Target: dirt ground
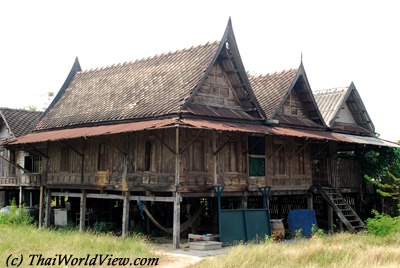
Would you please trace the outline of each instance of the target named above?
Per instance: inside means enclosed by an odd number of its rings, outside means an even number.
[[[169,268],[180,268],[187,267],[201,261],[206,258],[211,258],[217,256],[222,255],[227,253],[228,249],[226,246],[221,249],[215,250],[211,250],[203,251],[190,249],[189,245],[186,243],[181,245],[181,249],[173,249],[173,245],[169,243],[170,244],[153,244],[153,248],[154,248],[156,252],[163,256],[161,261],[158,267]]]

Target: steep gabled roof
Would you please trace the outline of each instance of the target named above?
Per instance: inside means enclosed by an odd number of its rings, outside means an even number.
[[[323,118],[318,108],[311,90],[303,64],[301,63],[298,69],[292,69],[265,75],[252,77],[250,78],[250,82],[256,95],[260,102],[266,114],[267,118],[282,120],[282,115],[278,115],[278,112],[288,97],[295,88],[301,88],[300,96],[307,110],[308,115],[311,120],[307,122],[301,122],[308,120],[304,119],[299,121],[292,118],[286,118],[286,121],[292,121],[289,125],[297,125],[317,127],[323,127],[325,126]]]
[[[229,57],[229,61],[232,67],[232,81],[239,81],[232,86],[243,91],[245,97],[251,104],[254,110],[262,116],[263,112],[256,99],[248,81],[237,47],[230,19],[221,42],[214,42],[186,49],[155,56],[133,62],[115,65],[98,69],[86,71],[80,71],[80,64],[76,61],[66,81],[54,101],[37,126],[37,130],[61,128],[110,123],[117,123],[122,121],[143,120],[180,114],[183,112],[188,113],[187,105],[205,80],[214,63],[220,60],[222,55]]]
[[[348,132],[367,133],[372,134],[375,132],[375,128],[363,102],[353,82],[348,86],[316,91],[314,93],[317,103],[327,125],[331,128]],[[358,125],[351,124],[347,124],[343,122],[338,122],[337,120],[341,110],[345,108],[345,104],[348,107],[357,124]]]
[[[292,85],[297,73],[297,69],[291,69],[264,75],[250,77],[250,82],[255,93],[268,119],[269,118],[273,118],[276,112],[277,107],[284,97]]]
[[[0,115],[7,126],[10,130],[13,136],[16,137],[22,136],[28,133],[35,128],[40,116],[42,115],[42,112],[31,111],[19,109],[4,108],[0,108]]]

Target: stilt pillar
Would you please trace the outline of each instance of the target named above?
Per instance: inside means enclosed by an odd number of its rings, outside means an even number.
[[[85,227],[86,213],[86,190],[82,190],[80,201],[80,213],[79,230],[80,232],[84,231]]]

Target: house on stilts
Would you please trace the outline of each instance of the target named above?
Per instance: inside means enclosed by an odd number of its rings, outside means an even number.
[[[8,149],[0,147],[0,207],[9,204],[10,200],[14,200],[19,204],[25,203],[28,207],[39,203],[39,187],[41,184],[40,178],[41,168],[41,158],[30,149],[20,150]],[[4,108],[0,108],[0,145],[19,137],[27,134],[34,129],[42,113],[40,112],[18,109]],[[30,174],[29,176],[25,173]]]
[[[265,199],[269,193],[269,214],[273,217],[285,217],[290,209],[315,208],[319,218],[328,219],[331,227],[334,213],[353,232],[364,225],[357,215],[358,197],[362,190],[361,173],[347,173],[341,165],[354,170],[359,167],[338,159],[340,150],[357,150],[357,146],[397,146],[373,137],[373,128],[367,137],[359,133],[338,131],[324,117],[326,112],[319,107],[318,96],[312,93],[302,62],[298,69],[249,78],[242,63],[230,20],[221,41],[211,43],[135,61],[83,72],[77,59],[59,92],[36,126],[34,132],[7,143],[6,147],[21,150],[29,148],[42,157],[40,214],[51,215],[51,201],[55,198],[57,207],[69,207],[71,219],[79,225],[81,230],[97,221],[112,221],[120,226],[124,236],[134,227],[150,228],[157,227],[172,234],[174,245],[179,247],[181,233],[190,229],[192,233],[223,233],[233,225],[227,219],[236,220],[238,216],[228,216],[222,220],[219,214],[227,210],[257,211],[255,216],[244,214],[247,220],[247,229],[257,234],[256,226],[265,225]],[[43,223],[50,227],[52,218],[47,215]]]

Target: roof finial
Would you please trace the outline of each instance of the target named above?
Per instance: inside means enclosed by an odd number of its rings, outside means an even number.
[[[301,65],[303,62],[303,52],[301,50]]]

